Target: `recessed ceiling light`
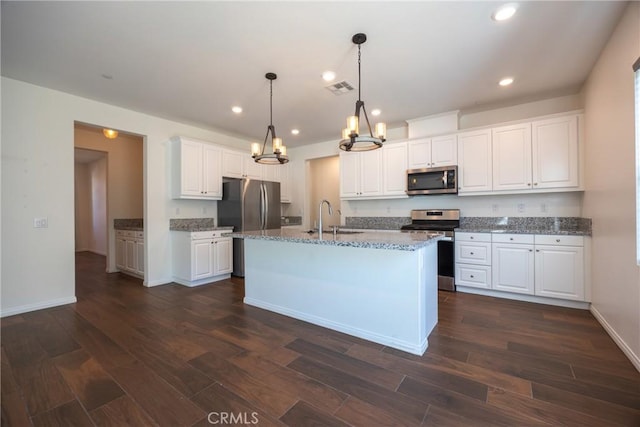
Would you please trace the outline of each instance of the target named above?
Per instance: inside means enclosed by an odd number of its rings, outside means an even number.
[[[238,106],[233,106],[231,110],[235,113],[238,114],[242,113],[243,110],[242,107]]]
[[[334,80],[336,76],[335,72],[331,71],[326,71],[322,73],[322,77],[325,81],[329,82]]]
[[[297,135],[301,132],[297,129],[292,129],[291,132],[291,134],[296,135]]]
[[[505,77],[499,81],[499,85],[505,87],[503,86],[508,86],[512,84],[514,81],[515,80],[511,77]]]
[[[507,20],[511,18],[515,15],[517,8],[517,4],[513,3],[509,3],[502,6],[495,11],[492,16],[492,19],[496,21],[503,21]]]
[[[379,109],[373,109],[371,112],[372,116],[379,116],[381,114],[381,110]]]

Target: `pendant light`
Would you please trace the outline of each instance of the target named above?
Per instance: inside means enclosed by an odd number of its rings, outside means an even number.
[[[352,38],[352,42],[358,45],[358,98],[355,109],[355,115],[347,117],[347,128],[343,129],[339,148],[345,151],[367,151],[381,148],[386,136],[386,123],[377,123],[375,127],[375,137],[372,130],[365,108],[364,103],[361,99],[361,46],[366,40],[366,35],[362,33],[357,33]],[[369,135],[361,135],[359,130],[360,114],[361,109],[363,113],[369,133]]]
[[[118,137],[118,131],[116,130],[104,128],[103,130],[103,134],[106,138],[110,139],[114,139]]]
[[[287,163],[289,160],[286,154],[286,146],[283,146],[282,139],[277,137],[272,117],[273,117],[272,108],[273,91],[272,88],[273,80],[277,79],[277,74],[269,72],[264,76],[269,80],[270,88],[270,121],[264,141],[263,145],[261,150],[259,143],[251,143],[251,154],[255,161],[262,164],[275,165]],[[271,135],[272,153],[265,153],[266,144],[270,133]]]

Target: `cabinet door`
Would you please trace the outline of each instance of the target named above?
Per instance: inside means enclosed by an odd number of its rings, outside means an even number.
[[[279,167],[280,173],[280,180],[281,188],[280,186],[281,202],[284,203],[291,203],[292,199],[291,195],[290,172],[290,165],[291,164],[287,163]]]
[[[408,169],[420,169],[432,167],[432,159],[431,152],[432,150],[431,139],[427,138],[422,139],[417,139],[408,142]]]
[[[264,179],[263,178],[263,165],[255,162],[253,158],[247,153],[245,157],[243,157],[243,166],[244,176],[248,178],[260,180]]]
[[[222,195],[222,185],[221,162],[221,158],[222,150],[214,146],[203,144],[202,151],[202,163],[203,161],[202,176],[203,182],[202,195],[207,198],[217,199],[221,199]]]
[[[584,289],[584,260],[583,247],[543,245],[535,245],[535,295],[572,300],[584,301],[585,292]]]
[[[232,238],[222,238],[220,239],[215,239],[214,250],[215,251],[214,258],[215,258],[213,274],[216,275],[231,273],[233,269],[232,250]]]
[[[192,242],[191,273],[191,280],[196,280],[213,276],[213,240],[197,240]]]
[[[136,259],[136,263],[135,272],[141,275],[144,275],[144,241],[138,239],[135,241]]]
[[[181,157],[180,155],[181,196],[191,196],[202,197],[202,143],[186,140],[182,140],[180,144]]]
[[[383,191],[382,157],[382,150],[377,150],[367,151],[359,153],[360,161],[360,196],[365,197],[382,195]]]
[[[116,236],[115,246],[116,260],[116,267],[120,270],[126,270],[126,242],[124,238]]]
[[[521,245],[494,243],[492,246],[492,288],[496,290],[534,295],[534,262],[533,245]]]
[[[492,131],[493,182],[493,190],[510,190],[529,189],[532,187],[531,176],[531,125],[527,123],[515,125],[495,128]]]
[[[463,133],[458,135],[459,186],[459,192],[462,193],[492,191],[492,171],[491,130],[484,130],[479,131]]]
[[[383,195],[389,195],[406,196],[407,177],[406,173],[407,167],[407,143],[396,143],[398,144],[386,145],[383,148],[383,170],[384,174],[383,185]]]
[[[533,188],[554,188],[577,187],[579,183],[578,167],[579,161],[578,148],[578,123],[577,116],[571,116],[532,122],[533,168]]]
[[[136,271],[137,263],[137,253],[135,240],[131,239],[127,239],[125,242],[125,250],[126,254],[125,259],[125,269],[134,272]]]
[[[431,139],[431,167],[453,166],[458,164],[457,141],[457,135],[447,135],[443,136],[435,137]]]
[[[277,165],[263,165],[263,180],[267,181],[276,182],[280,182],[280,172],[284,165],[279,164]]]
[[[237,178],[243,178],[243,157],[246,153],[237,152],[235,151],[223,150],[222,157],[222,176],[226,177]]]
[[[360,189],[360,167],[359,154],[352,152],[340,153],[340,198],[354,198],[358,197]]]

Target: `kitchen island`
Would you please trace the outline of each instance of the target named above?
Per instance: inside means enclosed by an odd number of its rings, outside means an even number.
[[[316,233],[311,234],[297,230],[280,229],[227,234],[232,237],[245,239],[245,303],[415,354],[422,355],[428,346],[427,337],[437,323],[437,242],[442,236],[432,233],[370,232],[336,234],[325,232],[321,240]]]

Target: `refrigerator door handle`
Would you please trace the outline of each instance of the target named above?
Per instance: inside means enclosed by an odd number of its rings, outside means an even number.
[[[269,194],[268,192],[267,185],[263,183],[264,195],[264,222],[263,229],[267,229],[268,220],[269,216]]]
[[[264,184],[260,183],[260,226],[261,230],[265,230],[266,218],[266,211],[265,213],[266,205],[266,201]]]

